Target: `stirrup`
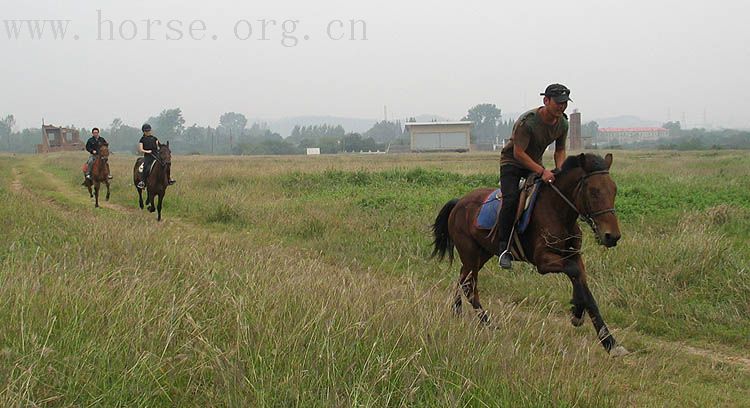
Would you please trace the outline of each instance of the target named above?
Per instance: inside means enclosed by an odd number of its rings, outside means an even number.
[[[144,189],[146,187],[144,182],[143,181],[139,181],[137,185],[137,188]]]
[[[512,267],[512,262],[513,258],[511,252],[507,249],[501,253],[499,257],[499,266],[503,269],[511,269]]]
[[[176,182],[176,180],[169,180],[168,183],[168,185],[174,185]]]

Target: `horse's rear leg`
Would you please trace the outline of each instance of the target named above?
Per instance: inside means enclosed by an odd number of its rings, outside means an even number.
[[[88,184],[87,182],[86,186],[90,195],[90,198],[92,198],[94,197],[92,188],[91,184]]]
[[[462,312],[462,292],[466,292],[465,286],[470,273],[471,273],[471,269],[465,266],[461,266],[460,274],[455,291],[455,295],[454,299],[453,310],[456,315],[460,315]]]
[[[456,299],[454,305],[454,311],[457,305],[459,314],[461,302],[459,289],[461,290],[477,313],[478,317],[482,323],[489,323],[489,316],[481,304],[478,289],[478,272],[491,256],[482,254],[474,265],[469,266],[463,265],[461,271],[461,275],[459,281],[459,288],[456,293]]]

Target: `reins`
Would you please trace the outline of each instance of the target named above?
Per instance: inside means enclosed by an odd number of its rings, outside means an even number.
[[[614,213],[616,212],[615,208],[610,208],[591,212],[589,209],[588,200],[584,200],[585,214],[581,213],[575,205],[553,184],[549,183],[550,187],[563,199],[565,203],[575,211],[579,218],[583,219],[592,229],[596,234],[598,231],[594,218],[600,215],[608,213]],[[578,182],[574,190],[576,190],[576,196],[580,193],[581,188],[589,177],[596,175],[609,175],[609,170],[600,170],[585,174]]]

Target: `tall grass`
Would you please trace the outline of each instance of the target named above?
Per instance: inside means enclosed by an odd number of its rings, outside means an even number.
[[[4,233],[0,238],[0,396],[3,405],[116,406],[619,406],[746,405],[750,376],[740,367],[695,356],[651,340],[652,335],[685,341],[720,341],[728,350],[746,351],[747,313],[721,314],[747,306],[745,265],[750,254],[736,251],[735,242],[743,235],[725,229],[747,215],[743,206],[711,207],[704,212],[678,211],[678,223],[651,222],[647,213],[623,227],[630,237],[613,252],[586,245],[586,255],[595,293],[621,340],[637,353],[619,361],[607,358],[589,327],[574,329],[564,319],[570,289],[563,279],[536,276],[524,267],[505,274],[490,266],[480,278],[483,300],[494,317],[491,328],[479,328],[470,313],[457,320],[448,310],[456,269],[427,261],[427,227],[441,203],[476,186],[495,182],[485,156],[387,157],[365,164],[356,160],[236,159],[175,158],[173,172],[181,181],[168,191],[161,225],[152,214],[131,211],[95,210],[82,190],[74,156],[62,155],[50,160],[29,158],[22,164],[0,157],[0,214]],[[134,191],[128,182],[131,159],[114,156],[113,201],[134,208]],[[11,167],[18,168],[27,191],[10,191]],[[713,322],[717,325],[702,334],[700,328]],[[734,335],[725,329],[739,325]]]

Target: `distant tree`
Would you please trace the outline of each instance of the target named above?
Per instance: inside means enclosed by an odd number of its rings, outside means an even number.
[[[11,149],[10,138],[11,140],[11,135],[15,126],[16,122],[14,117],[11,113],[11,115],[7,115],[4,119],[0,120],[0,139],[5,141],[3,147],[9,150]]]
[[[404,134],[401,122],[397,121],[393,122],[384,120],[380,122],[375,123],[372,128],[365,132],[363,136],[366,138],[371,138],[376,142],[381,143],[396,140],[402,138]]]
[[[228,112],[221,115],[220,120],[220,127],[224,128],[227,132],[231,132],[232,135],[236,138],[242,134],[246,127],[247,123],[247,119],[243,114],[239,113],[232,112]]]
[[[501,121],[501,110],[497,108],[495,104],[484,103],[476,105],[469,110],[467,114],[462,120],[466,120],[474,122],[474,126],[471,133],[471,138],[473,142],[495,142],[498,136],[498,125]]]
[[[169,139],[176,139],[181,135],[184,130],[185,121],[180,108],[163,110],[158,116],[149,118],[148,123],[151,125],[155,135],[163,142]]]
[[[678,137],[682,135],[682,132],[681,125],[680,121],[671,121],[666,123],[661,126],[669,130],[669,136],[672,137]]]
[[[592,139],[596,138],[598,134],[599,124],[595,121],[589,121],[581,126],[581,136],[585,139]]]
[[[122,120],[119,118],[115,118],[110,125],[110,129],[112,132],[116,132],[123,124]]]

